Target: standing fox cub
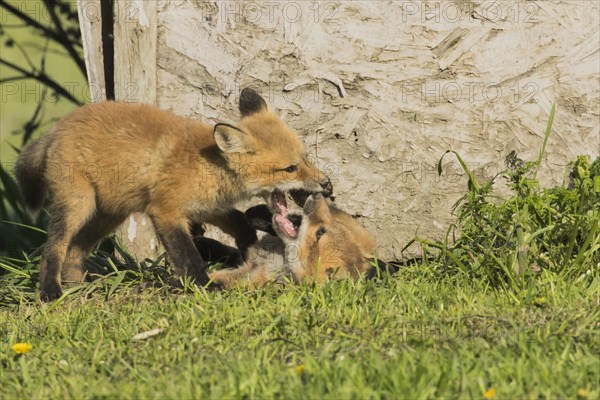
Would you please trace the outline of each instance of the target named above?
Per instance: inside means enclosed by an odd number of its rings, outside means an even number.
[[[266,236],[255,246],[250,248],[251,256],[237,268],[214,271],[208,276],[221,287],[226,289],[238,286],[260,287],[270,282],[284,283],[286,279],[296,282],[314,282],[319,283],[332,279],[357,278],[363,274],[368,277],[376,276],[378,270],[386,270],[391,273],[397,270],[393,265],[373,259],[376,245],[368,231],[348,214],[329,204],[321,193],[309,195],[304,205],[301,215],[289,215],[284,196],[273,196],[275,202],[270,206],[274,211],[272,222],[260,221],[261,229],[274,233],[278,237]],[[197,238],[196,243],[201,243],[205,238]],[[255,212],[259,210],[257,206],[250,210]],[[268,211],[260,214],[270,214]]]
[[[237,127],[221,123],[214,127],[180,117],[149,105],[105,102],[82,107],[60,121],[53,130],[31,144],[19,156],[15,171],[25,204],[33,214],[41,209],[46,191],[51,190],[53,203],[47,241],[40,268],[40,288],[42,300],[51,300],[61,296],[61,281],[76,282],[84,279],[83,260],[95,244],[111,232],[133,212],[144,212],[149,216],[177,274],[191,276],[200,286],[209,282],[202,257],[194,245],[189,229],[189,221],[204,221],[215,225],[236,237],[246,233],[235,231],[237,214],[232,212],[234,203],[256,195],[265,196],[280,190],[301,189],[313,192],[332,192],[331,184],[328,178],[308,161],[307,155],[295,132],[268,110],[265,102],[256,91],[246,88],[240,95],[239,107],[242,117]]]

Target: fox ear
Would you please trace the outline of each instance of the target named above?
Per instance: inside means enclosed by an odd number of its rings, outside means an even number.
[[[366,275],[367,279],[370,279],[380,277],[382,274],[387,273],[391,275],[399,271],[401,266],[398,263],[388,262],[374,258],[369,258],[365,260],[369,265],[370,267],[367,271]]]
[[[273,236],[277,236],[276,232],[273,230],[272,221],[273,216],[271,212],[265,204],[259,204],[261,205],[253,206],[246,210],[245,215],[251,226],[256,230],[266,232]]]
[[[216,143],[220,150],[226,153],[249,153],[255,151],[254,141],[251,136],[237,128],[228,124],[220,123],[214,126],[213,135]]]
[[[267,105],[263,98],[253,89],[246,88],[241,91],[239,102],[239,109],[242,117],[245,117],[261,111],[267,111]]]

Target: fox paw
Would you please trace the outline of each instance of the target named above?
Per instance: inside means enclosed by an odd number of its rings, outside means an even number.
[[[44,302],[51,302],[56,300],[61,297],[63,293],[59,284],[53,284],[51,285],[45,285],[41,288],[40,293],[40,299]]]

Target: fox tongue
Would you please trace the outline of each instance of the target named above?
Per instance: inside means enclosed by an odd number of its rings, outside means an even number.
[[[285,234],[291,238],[296,238],[297,234],[297,229],[289,219],[285,216],[281,214],[274,214],[274,222],[281,232]]]
[[[276,213],[285,216],[288,214],[287,202],[284,193],[278,190],[275,190],[272,194],[272,205]]]
[[[287,205],[285,194],[279,190],[275,190],[272,194],[271,200],[272,206],[275,212],[273,216],[273,222],[277,229],[280,235],[284,235],[290,238],[296,238],[298,231],[294,225],[287,217],[289,211]]]

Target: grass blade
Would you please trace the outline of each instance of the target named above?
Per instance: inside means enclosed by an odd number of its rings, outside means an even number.
[[[456,157],[463,170],[467,175],[469,179],[468,182],[468,187],[470,191],[473,191],[478,194],[480,193],[480,189],[477,183],[473,174],[464,161],[460,155],[456,152],[452,150],[447,150],[438,162],[438,175],[441,175],[442,171],[442,161],[446,154],[453,153]]]
[[[25,228],[31,230],[45,234],[47,233],[45,230],[38,228],[37,227],[21,223],[10,221],[5,220],[1,220],[0,222]]]
[[[553,103],[550,113],[548,122],[547,127],[545,133],[544,140],[538,158],[536,162],[536,169],[534,173],[533,178],[535,179],[539,170],[543,156],[544,155],[549,136],[551,132],[556,108],[556,103]]]

